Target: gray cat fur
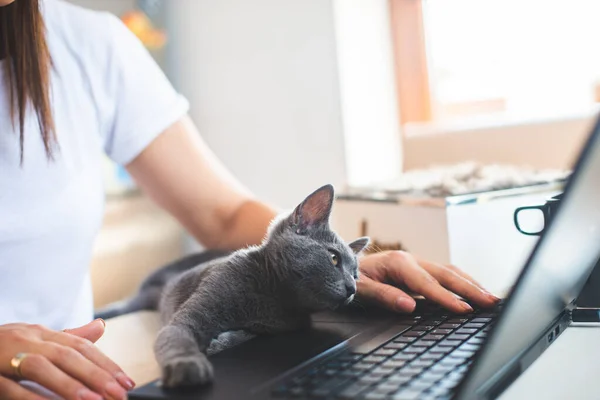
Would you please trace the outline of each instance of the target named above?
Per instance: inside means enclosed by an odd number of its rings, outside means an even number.
[[[368,238],[360,238],[347,245],[329,226],[329,219],[334,199],[334,188],[327,184],[309,195],[291,214],[280,216],[273,221],[262,244],[237,251],[227,256],[211,260],[182,273],[171,265],[170,274],[154,276],[149,297],[142,293],[143,300],[129,300],[130,306],[122,305],[122,309],[132,309],[131,304],[155,306],[157,288],[166,283],[165,287],[160,289],[159,309],[163,326],[159,332],[154,348],[156,357],[162,372],[162,384],[166,387],[180,387],[207,383],[213,379],[213,369],[206,356],[250,338],[255,334],[273,334],[302,328],[310,325],[310,314],[317,311],[332,310],[349,303],[354,297],[358,275],[358,253],[368,245]]]

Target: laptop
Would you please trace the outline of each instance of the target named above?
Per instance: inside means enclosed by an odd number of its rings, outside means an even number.
[[[210,357],[216,372],[212,385],[178,391],[164,390],[158,380],[136,389],[129,394],[131,399],[297,399],[493,399],[507,387],[569,327],[576,299],[598,260],[600,251],[600,118],[595,125],[566,186],[563,199],[556,214],[534,248],[506,299],[494,310],[477,309],[470,315],[454,315],[424,301],[419,301],[415,314],[400,315],[377,308],[352,306],[339,311],[315,314],[311,329],[272,336],[260,336]]]

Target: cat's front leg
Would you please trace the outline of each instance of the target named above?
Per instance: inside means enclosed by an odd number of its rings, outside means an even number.
[[[197,331],[195,336],[188,327],[171,323],[162,328],[159,332],[154,349],[157,360],[161,368],[162,376],[162,383],[164,387],[171,388],[204,384],[213,380],[213,368],[206,356],[201,350],[197,341],[198,335]]]

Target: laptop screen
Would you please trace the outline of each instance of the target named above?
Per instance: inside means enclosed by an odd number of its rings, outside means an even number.
[[[507,300],[503,311],[460,391],[467,398],[479,398],[478,393],[491,383],[490,379],[510,369],[518,359],[519,355],[529,348],[578,295],[596,263],[600,254],[600,122],[599,118],[569,181],[557,213],[537,245]]]

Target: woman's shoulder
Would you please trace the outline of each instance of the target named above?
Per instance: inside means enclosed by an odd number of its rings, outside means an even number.
[[[88,9],[62,0],[43,0],[42,5],[42,10],[50,44],[57,48],[65,50],[80,58],[89,57],[100,60],[105,59],[120,34],[128,28],[114,15],[108,12]]]

